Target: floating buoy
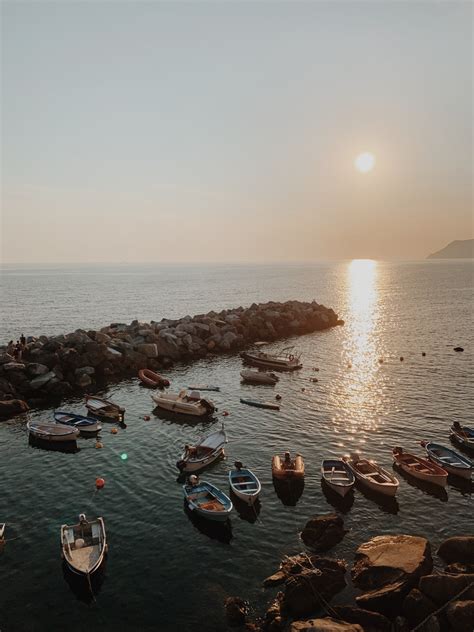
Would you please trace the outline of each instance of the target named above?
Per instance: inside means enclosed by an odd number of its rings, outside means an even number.
[[[275,397],[276,400],[281,400],[281,395],[279,394],[278,393]]]
[[[350,362],[347,366],[348,369],[351,369],[352,368],[352,364]]]
[[[111,429],[111,433],[113,434],[117,434],[118,433],[118,429],[114,427]]]
[[[424,352],[422,352],[422,356],[425,357],[426,355],[426,353]]]
[[[377,361],[381,364],[384,362],[383,358],[381,358]]]
[[[150,416],[148,415],[146,415],[142,418],[146,421],[149,421],[150,420]]]
[[[402,355],[400,358],[400,361],[404,362],[402,361],[404,361],[404,357]]]
[[[457,348],[456,346],[453,350],[456,352],[463,352],[464,350],[465,349],[459,346]]]
[[[97,441],[95,445],[96,450],[97,449],[99,449],[103,448],[103,444],[99,441]]]
[[[96,488],[98,489],[102,489],[105,485],[105,480],[102,478],[97,478],[95,482]]]
[[[301,390],[303,392],[305,392],[305,388],[303,386]]]
[[[310,378],[310,381],[314,383],[317,383],[318,381],[318,379],[316,378]]]
[[[314,371],[318,372],[319,370],[319,368],[315,367],[313,367],[313,371]]]
[[[225,409],[222,413],[223,416],[228,416],[229,414],[230,413],[226,410]]]

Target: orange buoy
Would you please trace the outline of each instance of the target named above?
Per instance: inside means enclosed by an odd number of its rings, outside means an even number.
[[[318,381],[318,379],[313,377],[314,378],[310,378],[310,381],[314,383],[317,383]]]
[[[381,364],[383,363],[383,358],[381,358],[377,361]]]
[[[225,409],[222,413],[223,416],[228,416],[229,414],[230,413],[226,410]]]
[[[97,449],[99,449],[103,448],[103,444],[99,441],[97,441],[95,445],[96,450]]]
[[[102,478],[97,478],[95,482],[96,488],[98,489],[102,489],[105,485],[105,480]]]
[[[118,429],[114,427],[111,429],[111,433],[113,434],[117,434],[118,433]]]
[[[148,415],[146,415],[142,418],[146,421],[149,421],[150,420],[150,416]]]
[[[426,355],[426,353],[424,352],[422,352],[422,356],[425,357]]]
[[[404,361],[404,357],[402,355],[400,358],[400,361],[404,362],[402,361]]]
[[[347,366],[348,369],[351,369],[352,368],[352,364],[350,362]]]

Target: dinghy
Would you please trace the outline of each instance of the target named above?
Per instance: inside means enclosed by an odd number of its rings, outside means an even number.
[[[272,402],[266,401],[255,400],[244,398],[240,398],[240,402],[247,405],[260,408],[275,410],[280,410],[280,406],[277,404]]]
[[[327,486],[338,494],[343,497],[352,490],[355,483],[355,478],[354,474],[347,464],[341,459],[324,459],[321,466],[321,471],[323,479]]]
[[[461,445],[467,448],[474,449],[474,428],[466,426],[461,426],[460,422],[454,422],[451,427],[450,431],[450,436]]]
[[[219,392],[221,387],[217,386],[204,384],[199,384],[197,385],[192,385],[188,387],[190,390],[201,391],[210,391]]]
[[[471,479],[473,468],[472,462],[467,458],[454,451],[439,444],[427,441],[422,441],[421,444],[425,449],[429,459],[441,467],[449,473],[469,480]]]
[[[283,459],[278,455],[274,455],[272,458],[272,474],[274,478],[281,479],[300,479],[304,478],[305,472],[305,468],[303,458],[300,454],[297,454],[293,460],[291,457],[290,452],[285,452]]]
[[[159,374],[152,371],[148,369],[142,369],[138,372],[138,376],[142,383],[148,386],[156,388],[157,387],[163,388],[164,387],[168,387],[170,384],[169,380],[165,378]]]
[[[54,417],[55,421],[61,424],[71,426],[77,428],[82,434],[93,434],[99,432],[102,428],[100,422],[95,418],[86,417],[82,415],[60,411],[54,411]]]
[[[61,541],[62,553],[67,565],[72,572],[81,575],[89,576],[99,569],[104,559],[107,549],[105,528],[103,519],[99,517],[96,519],[88,521],[84,513],[79,515],[79,523],[71,526],[65,525],[61,525]]]
[[[202,469],[209,465],[216,460],[224,455],[224,448],[227,441],[227,437],[223,426],[222,429],[212,433],[206,437],[201,438],[197,444],[192,446],[186,445],[180,460],[175,464],[181,472],[194,472]]]
[[[251,470],[244,468],[242,463],[236,460],[235,465],[236,469],[229,472],[229,484],[232,491],[237,497],[248,505],[252,506],[257,500],[261,491],[261,485],[259,480],[255,474]]]
[[[77,428],[57,423],[46,423],[42,422],[28,421],[27,427],[31,436],[44,441],[55,442],[75,442],[80,433]]]
[[[428,460],[414,455],[410,453],[405,453],[401,447],[395,447],[392,451],[394,463],[402,470],[413,477],[426,482],[446,487],[448,473],[443,468]]]
[[[259,351],[253,353],[243,352],[240,355],[245,362],[254,366],[281,371],[291,371],[302,368],[302,364],[300,360],[300,354],[295,351],[293,346],[282,349],[278,354],[272,354]]]
[[[111,419],[115,421],[123,421],[125,409],[112,401],[89,395],[86,395],[86,407],[92,414],[104,419]]]
[[[243,381],[254,384],[273,385],[277,383],[279,379],[274,373],[265,371],[256,371],[249,369],[245,369],[240,372]]]
[[[362,458],[356,454],[352,454],[350,457],[344,456],[343,459],[350,468],[358,481],[373,491],[384,495],[392,497],[396,495],[400,483],[396,477],[373,461]]]
[[[213,402],[205,398],[202,398],[198,391],[191,391],[188,395],[187,390],[183,389],[178,393],[165,393],[158,395],[152,395],[152,399],[158,407],[169,411],[186,415],[199,416],[209,415],[213,413],[215,409]]]
[[[210,483],[205,481],[200,482],[197,476],[191,475],[187,484],[183,485],[183,491],[189,510],[202,517],[210,520],[222,522],[227,520],[232,510],[233,506],[231,501],[226,494]]]

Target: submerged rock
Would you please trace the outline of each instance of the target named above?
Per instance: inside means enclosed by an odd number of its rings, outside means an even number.
[[[452,537],[444,541],[440,546],[437,552],[440,557],[448,563],[474,564],[474,536],[470,535],[471,536],[458,536]]]
[[[336,514],[330,514],[311,518],[306,524],[300,535],[304,543],[315,551],[325,551],[331,548],[341,541],[347,532],[344,528],[344,519]]]
[[[227,620],[230,626],[240,626],[244,624],[246,616],[248,612],[248,603],[238,597],[230,597],[225,600],[224,606]]]

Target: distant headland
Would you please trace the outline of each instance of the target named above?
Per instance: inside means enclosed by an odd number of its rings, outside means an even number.
[[[431,259],[444,259],[467,258],[474,258],[474,239],[467,240],[454,240],[442,249],[431,254],[426,258]]]

